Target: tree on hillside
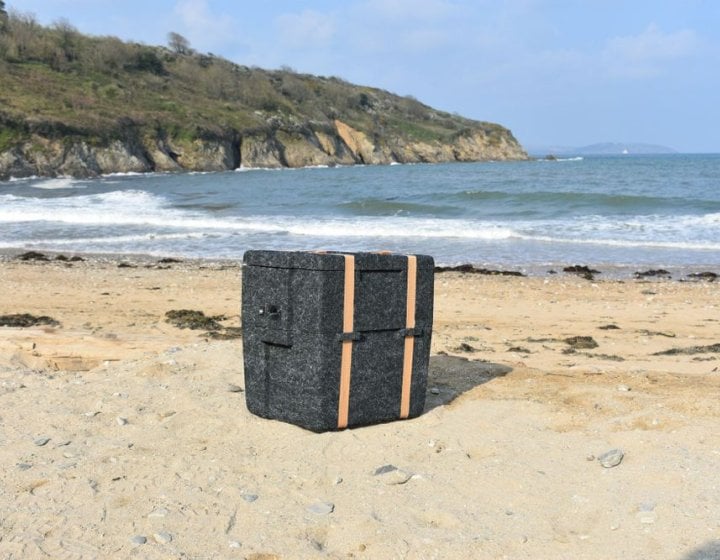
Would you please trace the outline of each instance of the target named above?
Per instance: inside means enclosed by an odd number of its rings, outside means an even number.
[[[183,55],[190,54],[192,51],[189,40],[183,36],[178,33],[174,32],[170,32],[168,35],[168,42],[169,46],[176,54]]]
[[[5,2],[2,0],[0,0],[0,32],[4,32],[7,27],[8,18],[8,14],[5,7]]]

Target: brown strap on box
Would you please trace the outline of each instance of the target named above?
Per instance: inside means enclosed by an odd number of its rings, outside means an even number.
[[[338,429],[344,429],[348,426],[351,369],[352,365],[352,352],[353,342],[350,338],[342,341],[342,346],[340,380],[338,414]],[[343,334],[351,334],[354,329],[354,306],[355,284],[355,255],[344,255],[345,262],[344,281],[343,324]]]
[[[410,411],[410,402],[411,386],[413,367],[414,343],[415,339],[413,334],[408,333],[404,340],[404,351],[402,381],[400,412],[400,419],[408,418]],[[415,314],[416,298],[417,276],[417,257],[409,254],[407,266],[407,285],[406,308],[406,328],[410,331],[415,328]]]

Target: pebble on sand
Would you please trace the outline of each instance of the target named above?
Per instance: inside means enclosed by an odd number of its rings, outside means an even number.
[[[136,535],[131,538],[131,542],[134,544],[139,545],[145,544],[147,542],[147,538],[145,536],[141,535]]]
[[[34,442],[35,445],[40,447],[44,446],[49,442],[51,438],[46,436],[42,436],[42,437],[36,439]]]
[[[307,511],[314,514],[319,515],[327,515],[333,512],[335,507],[333,503],[327,502],[317,502],[312,504],[307,507]]]
[[[374,476],[379,477],[386,485],[398,485],[405,484],[412,477],[412,473],[400,469],[393,465],[389,464],[377,468],[374,472]]]
[[[598,457],[598,460],[604,468],[612,468],[618,466],[622,461],[624,457],[624,452],[620,449],[611,449]]]
[[[160,544],[166,544],[170,543],[173,539],[172,535],[169,533],[165,531],[161,531],[161,532],[156,533],[155,532],[153,536],[156,542]]]

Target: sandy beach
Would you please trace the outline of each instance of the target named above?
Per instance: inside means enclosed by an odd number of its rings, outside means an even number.
[[[163,262],[147,257],[87,257],[83,260],[19,260],[7,254],[0,261],[0,315],[46,317],[36,325],[0,327],[0,558],[241,558],[257,560],[318,558],[417,559],[594,559],[615,558],[694,560],[720,558],[720,283],[698,279],[586,279],[567,273],[528,278],[446,272],[436,275],[434,332],[426,412],[417,419],[323,434],[252,416],[245,407],[239,316],[241,267],[235,262]],[[167,323],[166,312],[183,308],[221,317],[217,336]]]

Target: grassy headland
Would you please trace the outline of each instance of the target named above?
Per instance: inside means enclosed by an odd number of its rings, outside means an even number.
[[[499,159],[521,159],[527,156],[510,132],[500,125],[470,120],[428,107],[410,96],[401,97],[376,88],[354,85],[336,77],[311,76],[286,69],[272,71],[238,65],[215,55],[195,52],[180,35],[171,34],[170,47],[153,46],[82,34],[66,21],[43,27],[32,16],[10,12],[0,27],[0,175],[56,174],[91,175],[102,172],[136,170],[222,169],[244,166],[288,166],[343,163],[373,163]]]

